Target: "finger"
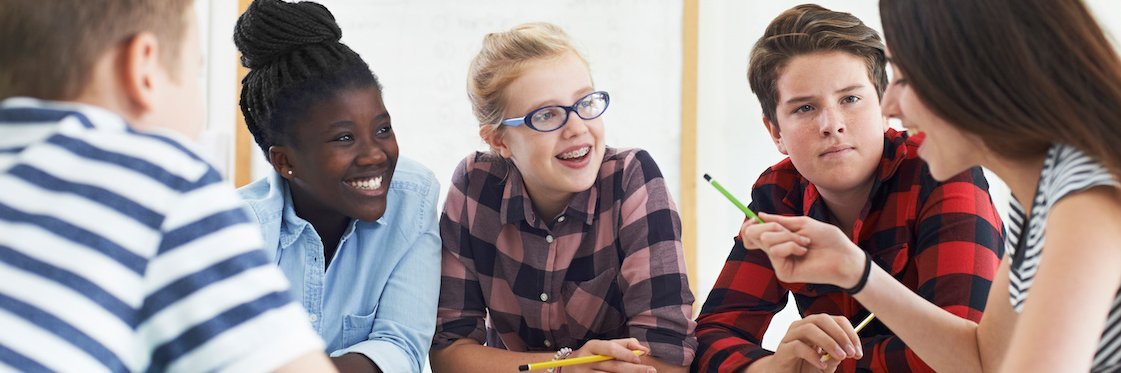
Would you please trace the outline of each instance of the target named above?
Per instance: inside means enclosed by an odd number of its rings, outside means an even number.
[[[762,248],[759,241],[759,237],[762,233],[769,232],[773,232],[786,231],[786,229],[777,224],[767,223],[762,224],[746,224],[741,227],[741,241],[744,241],[745,247],[754,248]]]
[[[842,360],[838,360],[832,359],[823,363],[827,366],[824,368],[822,368],[822,371],[826,373],[831,373],[836,371],[839,366]]]
[[[819,330],[826,334],[830,341],[836,344],[842,351],[830,350],[827,346],[819,344],[830,352],[834,359],[843,360],[843,359],[856,356],[855,344],[850,337],[856,333],[851,333],[852,327],[845,318],[823,315],[819,315],[822,317],[815,317],[810,320]]]
[[[827,365],[826,363],[820,361],[820,355],[817,351],[817,349],[810,346],[803,341],[797,340],[793,340],[795,341],[783,342],[787,351],[789,351],[796,357],[803,360],[810,365],[823,370]]]
[[[765,250],[770,257],[786,259],[792,256],[802,256],[809,252],[807,248],[794,242],[788,241],[774,245]]]
[[[799,339],[807,344],[820,347],[836,359],[842,359],[846,358],[848,354],[842,346],[842,342],[847,344],[847,338],[842,340],[840,343],[823,330],[817,323],[805,323],[800,326],[798,333],[801,337]],[[816,359],[821,359],[820,354]]]
[[[862,357],[862,348],[859,336],[848,319],[841,316],[833,316],[835,322],[839,324],[844,332],[848,335],[849,340],[853,349],[851,357],[858,359]]]
[[[771,222],[779,224],[793,231],[800,230],[805,224],[806,217],[802,216],[789,216],[777,215],[766,213],[759,213],[759,216],[766,222]]]
[[[621,339],[606,341],[599,340],[591,341],[584,345],[588,348],[588,353],[609,356],[620,361],[635,363],[641,363],[641,359],[631,351],[632,346],[631,339],[637,349],[645,349],[632,338]],[[648,349],[643,350],[648,352]]]
[[[637,364],[615,360],[608,361],[591,364],[588,366],[594,371],[636,373],[646,373],[652,370],[654,368],[647,365]]]
[[[784,229],[780,231],[772,231],[764,232],[759,235],[759,240],[765,248],[785,242],[793,242],[802,246],[806,245],[808,240],[802,236]]]

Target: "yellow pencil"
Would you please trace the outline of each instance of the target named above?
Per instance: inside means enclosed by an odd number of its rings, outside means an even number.
[[[870,313],[867,317],[854,328],[854,332],[858,333],[867,325],[873,320],[875,315],[874,313]],[[828,361],[832,359],[832,355],[828,354],[824,354],[819,361],[824,362]]]
[[[615,358],[614,357],[602,355],[594,355],[568,359],[551,361],[528,364],[519,366],[518,371],[524,371],[535,370],[552,368],[591,363],[612,360]],[[641,356],[645,353],[640,350],[631,350],[637,356]]]

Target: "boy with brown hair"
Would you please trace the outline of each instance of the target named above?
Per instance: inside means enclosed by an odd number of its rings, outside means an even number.
[[[941,182],[933,179],[925,162],[918,158],[922,139],[889,128],[878,103],[887,85],[884,46],[878,34],[851,14],[832,11],[816,5],[800,5],[786,11],[773,20],[752,50],[747,78],[764,111],[763,121],[778,150],[789,157],[764,171],[752,189],[751,210],[769,214],[810,217],[837,226],[844,235],[864,251],[864,260],[884,268],[913,291],[955,315],[975,321],[979,319],[1003,249],[1001,221],[987,191],[987,182],[978,167]],[[780,282],[765,251],[745,248],[770,248],[773,243],[789,240],[793,233],[765,219],[761,225],[746,220],[725,265],[698,318],[697,334],[700,346],[694,367],[701,371],[795,372],[804,371],[931,371],[893,332],[874,321],[857,336],[852,325],[869,314],[851,295],[861,291],[862,282],[837,286]],[[760,346],[772,317],[784,307],[791,291],[803,319],[793,323],[773,353]]]
[[[302,309],[291,301],[287,283],[261,250],[261,235],[249,221],[238,198],[215,170],[191,151],[179,134],[193,136],[201,126],[202,99],[197,77],[202,63],[193,4],[191,0],[52,0],[5,0],[0,8],[0,146],[0,279],[0,370],[123,371],[199,371],[332,370],[316,335],[307,324]]]

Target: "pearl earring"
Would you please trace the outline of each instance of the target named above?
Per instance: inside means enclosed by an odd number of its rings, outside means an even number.
[[[293,175],[293,171],[289,170],[287,172],[288,175]]]

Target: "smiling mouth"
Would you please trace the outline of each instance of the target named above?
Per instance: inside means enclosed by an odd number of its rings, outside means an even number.
[[[573,160],[585,157],[588,153],[589,154],[591,149],[590,146],[587,146],[582,148],[568,152],[565,152],[555,157],[561,160]]]
[[[353,179],[346,181],[346,184],[356,189],[361,190],[376,190],[380,188],[382,184],[382,176],[377,176],[377,177],[357,179]]]

